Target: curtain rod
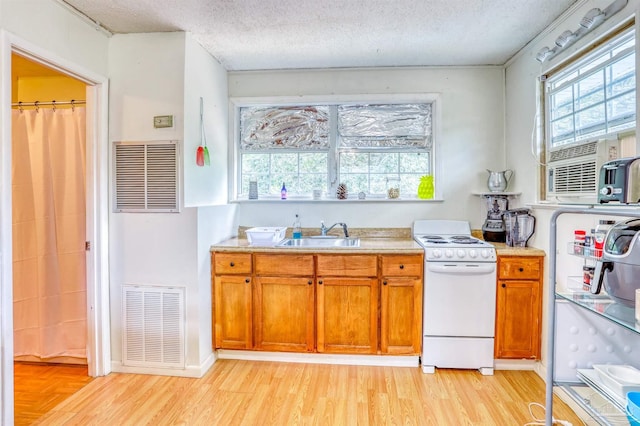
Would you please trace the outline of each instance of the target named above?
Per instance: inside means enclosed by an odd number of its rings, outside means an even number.
[[[81,105],[86,103],[86,100],[56,101],[54,99],[53,101],[43,102],[38,101],[32,102],[20,102],[12,103],[12,107],[23,107],[36,106],[34,107],[43,106],[47,106],[70,105]]]

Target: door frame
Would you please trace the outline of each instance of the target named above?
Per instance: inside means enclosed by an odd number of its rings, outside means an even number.
[[[111,373],[109,303],[108,221],[109,217],[108,177],[109,152],[108,147],[108,78],[90,71],[79,65],[59,57],[53,53],[30,43],[4,30],[0,31],[0,336],[0,424],[14,424],[13,355],[12,220],[11,169],[11,54],[16,53],[87,83],[86,116],[87,139],[86,150],[86,196],[87,202],[86,219],[87,239],[91,244],[91,248],[87,253],[87,362],[90,376],[102,376]]]

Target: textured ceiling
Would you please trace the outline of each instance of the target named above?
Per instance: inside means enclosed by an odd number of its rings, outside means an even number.
[[[327,0],[323,1],[295,0],[63,0],[113,33],[187,31],[229,70],[394,66],[439,66],[503,64],[567,9],[578,0]]]

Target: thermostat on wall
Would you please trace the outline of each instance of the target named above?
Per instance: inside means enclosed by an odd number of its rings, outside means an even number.
[[[157,128],[166,128],[173,127],[173,115],[165,115],[163,116],[154,116],[154,127]]]

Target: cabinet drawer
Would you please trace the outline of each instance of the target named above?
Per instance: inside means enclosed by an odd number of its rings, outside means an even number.
[[[383,276],[407,276],[418,277],[422,276],[423,270],[423,256],[419,255],[386,255],[381,257],[381,268]]]
[[[227,274],[250,274],[252,269],[251,254],[249,253],[214,253],[214,271],[216,275]]]
[[[499,258],[499,264],[498,277],[501,279],[539,279],[541,275],[541,257],[506,257],[504,258]]]
[[[312,276],[314,272],[314,266],[313,255],[276,254],[255,254],[255,271],[256,275],[269,276],[267,275],[276,276],[290,275],[297,276]]]
[[[331,276],[352,277],[357,276],[366,277],[364,276],[372,277],[377,276],[377,255],[318,255],[317,260],[317,276]]]

